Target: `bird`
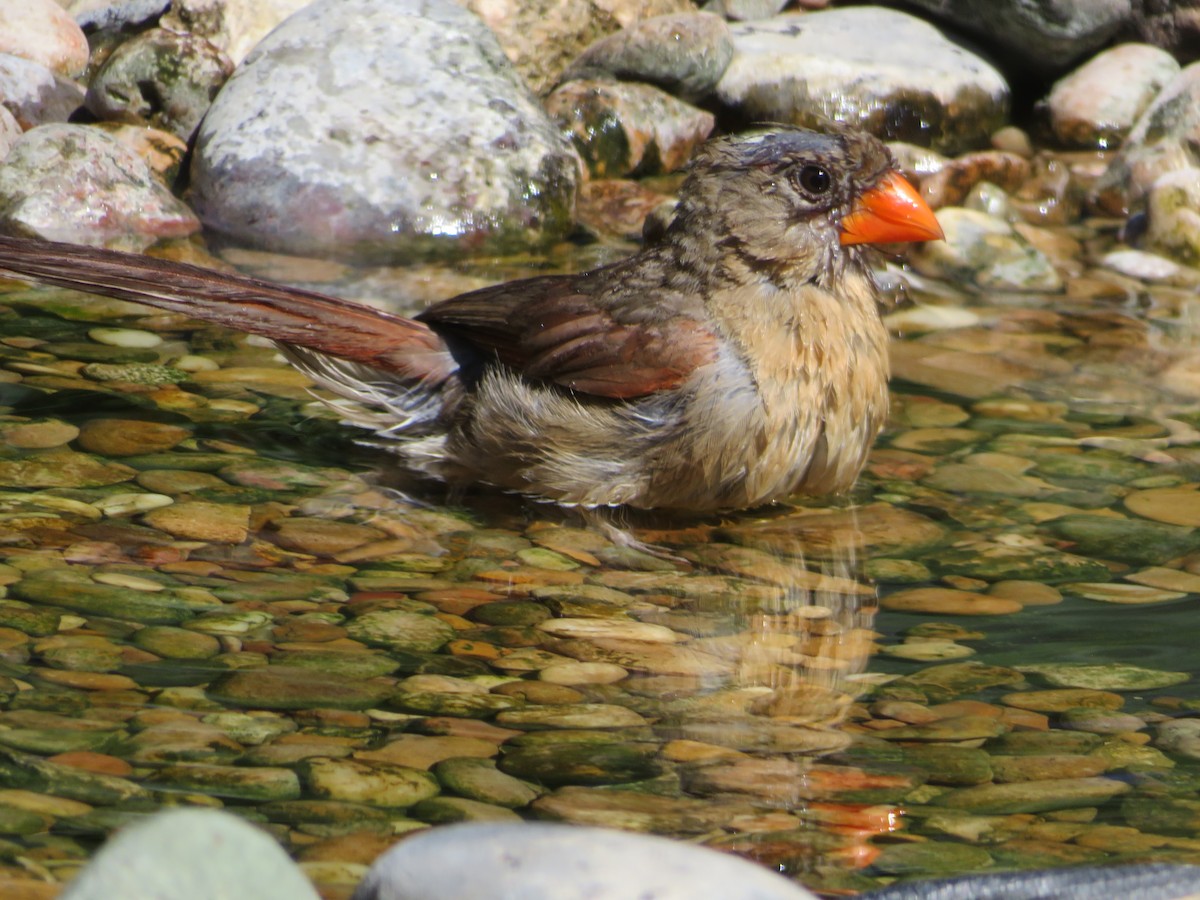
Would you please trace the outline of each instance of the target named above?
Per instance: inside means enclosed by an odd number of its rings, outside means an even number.
[[[308,290],[141,255],[27,238],[0,237],[0,269],[36,281],[141,303],[272,339],[292,364],[334,395],[330,401],[347,423],[369,430],[371,442],[385,442],[414,473],[456,485],[479,482],[565,507],[651,509],[706,514],[765,506],[792,495],[842,493],[854,483],[885,420],[888,404],[888,339],[868,251],[872,245],[940,239],[943,234],[932,211],[900,173],[884,142],[856,130],[768,126],[712,138],[699,147],[687,167],[673,218],[656,240],[625,259],[580,274],[532,276],[438,301],[411,319]]]

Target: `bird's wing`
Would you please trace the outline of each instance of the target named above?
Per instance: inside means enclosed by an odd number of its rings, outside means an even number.
[[[437,303],[416,318],[494,355],[501,363],[530,378],[549,381],[576,392],[612,399],[632,399],[681,385],[696,368],[716,358],[719,338],[696,317],[655,312],[653,296],[638,296],[623,304],[602,303],[584,275],[571,278],[550,276],[529,279],[472,292]]]

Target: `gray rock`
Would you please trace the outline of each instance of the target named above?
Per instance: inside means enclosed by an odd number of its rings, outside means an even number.
[[[158,19],[172,5],[170,0],[128,0],[97,6],[84,0],[76,0],[78,2],[67,4],[68,12],[74,12],[76,21],[85,31],[92,33],[99,31],[127,29],[133,31]],[[76,13],[74,7],[86,7]]]
[[[1184,68],[1161,92],[1137,121],[1120,151],[1094,186],[1093,195],[1096,203],[1109,214],[1123,215],[1140,204],[1155,181],[1166,172],[1200,165],[1200,62]]]
[[[25,130],[50,122],[63,122],[83,104],[84,90],[73,82],[53,72],[41,64],[6,53],[0,53],[0,103]]]
[[[1061,900],[1106,900],[1115,896],[1128,900],[1170,900],[1194,894],[1200,889],[1200,866],[1152,864],[1118,866],[1072,867],[1045,871],[1003,872],[965,876],[937,881],[923,880],[897,884],[862,894],[863,900],[1039,900],[1050,896]]]
[[[585,827],[526,822],[522,824],[465,824],[440,828],[414,836],[388,851],[375,862],[352,896],[352,900],[490,900],[499,895],[519,896],[525,900],[629,900],[640,897],[670,900],[708,896],[739,900],[808,900],[814,895],[756,864],[725,854],[660,838]]]
[[[888,139],[927,145],[952,153],[986,143],[988,135],[1004,123],[1010,91],[1002,76],[986,62],[947,40],[936,28],[912,16],[879,7],[867,6],[777,17],[732,26],[736,54],[717,87],[717,98],[745,121],[779,121],[819,127],[828,120],[841,121]],[[895,56],[898,45],[906,48],[901,61]],[[919,67],[908,63],[913,59],[922,60]]]
[[[906,0],[908,5],[923,9],[980,38],[991,48],[1010,55],[1021,64],[1043,72],[1060,69],[1105,44],[1131,18],[1132,0],[1042,0],[1033,4],[1027,0]]]
[[[609,81],[581,80],[568,82],[554,91],[546,100],[546,110],[571,137],[594,178],[610,178],[675,171],[685,163],[696,146],[708,136],[715,124],[712,114],[692,106],[650,85]]]
[[[149,124],[170,132],[186,141],[190,138],[221,86],[233,71],[233,66],[220,50],[204,38],[157,28],[142,33],[119,45],[94,75],[88,89],[85,105],[99,119]]]
[[[728,24],[719,16],[705,13],[693,14],[684,13],[644,19],[591,45],[576,59],[562,76],[563,82],[600,73],[617,78],[650,83],[685,99],[694,100],[705,96],[715,87],[733,57],[734,47]]]
[[[181,809],[158,814],[123,830],[107,844],[62,893],[63,900],[110,900],[117,897],[134,900],[170,897],[174,900],[209,900],[216,897],[252,896],[260,900],[318,900],[317,892],[274,840],[263,832],[232,815],[211,810]]]
[[[256,48],[222,90],[198,132],[192,174],[194,205],[207,226],[239,240],[274,251],[390,261],[510,252],[542,246],[563,236],[572,223],[578,164],[573,152],[511,68],[485,24],[451,0],[319,0],[287,20]]]
[[[27,131],[14,145],[0,171],[0,231],[80,244],[107,246],[127,250],[141,250],[161,239],[185,237],[199,230],[199,222],[187,207],[167,190],[139,157],[99,129],[67,124],[49,124]]]
[[[1138,118],[1149,106],[1164,86],[1179,73],[1179,65],[1168,53],[1151,45],[1131,43],[1117,46],[1099,54],[1054,84],[1046,102],[1052,129],[1059,141],[1068,146],[1105,148],[1119,146]]]
[[[788,4],[788,0],[712,0],[704,7],[706,11],[720,14],[732,20],[750,20],[770,18],[783,10]]]
[[[0,163],[6,158],[12,147],[20,137],[23,132],[21,127],[11,112],[5,106],[0,106]]]

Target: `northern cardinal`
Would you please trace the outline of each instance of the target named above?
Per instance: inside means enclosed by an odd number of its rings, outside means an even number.
[[[849,132],[829,134],[783,126],[710,140],[697,152],[681,190],[676,215],[658,242],[622,261],[578,275],[537,277],[470,292],[435,304],[411,320],[320,294],[147,257],[27,239],[0,238],[0,268],[52,284],[148,304],[274,339],[293,365],[351,404],[338,404],[349,421],[383,436],[411,469],[448,482],[480,481],[567,506],[662,508],[701,512],[758,506],[797,492],[833,493],[853,484],[887,410],[887,342],[865,244],[938,239],[942,233],[931,210],[899,174],[887,149],[872,136]]]

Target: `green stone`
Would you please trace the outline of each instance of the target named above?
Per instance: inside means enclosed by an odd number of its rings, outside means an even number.
[[[1130,785],[1118,780],[1102,777],[1084,777],[1001,784],[988,784],[962,788],[950,791],[933,801],[937,805],[989,814],[1036,813],[1098,805],[1132,790]]]
[[[209,698],[225,705],[262,709],[308,709],[328,707],[340,709],[367,709],[381,705],[393,690],[390,685],[363,681],[305,668],[272,666],[265,668],[234,671],[215,679],[205,693]]]
[[[654,778],[663,772],[662,765],[635,746],[615,743],[589,743],[564,743],[510,748],[506,746],[498,764],[499,770],[517,778],[552,786],[571,784],[580,785],[618,784]]]
[[[941,576],[961,576],[993,582],[1011,580],[1023,580],[1053,583],[1068,581],[1104,581],[1111,578],[1111,573],[1101,562],[1046,547],[1029,548],[1001,543],[977,542],[961,547],[948,548],[923,560]]]
[[[922,843],[904,843],[885,846],[872,863],[872,868],[887,875],[946,875],[983,869],[992,865],[992,856],[982,848],[942,841],[931,841]]]
[[[451,626],[433,616],[396,610],[380,610],[359,616],[346,625],[348,636],[372,646],[377,646],[392,650],[420,652],[435,652],[455,637],[455,631]]]
[[[1079,553],[1104,559],[1138,565],[1159,565],[1200,548],[1200,532],[1193,528],[1169,525],[1148,521],[1106,516],[1072,515],[1050,521],[1044,526],[1059,538],[1072,542]],[[1106,578],[1073,578],[1061,580],[1081,581],[1109,580]]]
[[[389,707],[417,715],[486,719],[501,711],[514,709],[523,705],[522,699],[493,694],[419,691],[415,692],[402,691],[393,695],[388,702]]]
[[[339,650],[294,650],[276,652],[271,656],[272,665],[308,669],[318,672],[325,672],[349,679],[365,679],[391,674],[400,668],[400,662],[383,653]]]
[[[526,806],[538,797],[541,791],[526,782],[498,770],[494,760],[468,757],[457,757],[438,762],[432,770],[445,789],[458,796],[498,806],[515,809]]]
[[[462,797],[449,797],[439,796],[419,802],[408,810],[408,814],[418,820],[432,824],[446,824],[458,822],[523,821],[520,816],[508,808]]]
[[[299,779],[293,770],[282,768],[230,766],[219,765],[188,764],[171,766],[155,771],[147,780],[146,784],[168,790],[195,792],[242,801],[261,802],[299,799],[301,792]]]
[[[956,786],[965,786],[985,783],[991,780],[992,774],[988,752],[975,748],[931,744],[923,746],[912,746],[904,748],[904,761],[919,768],[925,773],[929,783]]]
[[[75,767],[51,762],[32,755],[0,748],[0,783],[8,788],[21,789],[59,796],[95,805],[115,805],[134,800],[150,799],[151,792],[130,780],[114,776],[91,773]]]
[[[86,577],[67,570],[35,572],[9,587],[10,592],[19,599],[64,608],[84,614],[151,624],[175,625],[190,619],[197,613],[197,606],[169,590],[150,592],[91,582]]]
[[[1150,690],[1176,685],[1189,681],[1191,677],[1189,673],[1157,670],[1119,663],[1092,664],[1045,663],[1018,666],[1019,671],[1038,675],[1052,685],[1064,687],[1112,691],[1127,691]]]

